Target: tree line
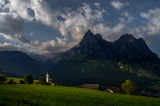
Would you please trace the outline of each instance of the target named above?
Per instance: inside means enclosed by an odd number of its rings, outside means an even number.
[[[19,82],[15,82],[14,79],[10,78],[12,79],[8,78],[7,80],[7,77],[5,75],[1,74],[0,75],[0,84],[18,84],[16,83],[21,84],[33,84],[34,83],[34,79],[31,74],[26,74],[23,79],[19,80]],[[44,77],[40,77],[38,81],[36,82],[37,84],[50,85],[50,83],[47,83]],[[54,82],[54,85],[58,85],[58,83],[56,82]]]
[[[121,90],[125,91],[126,94],[132,94],[136,93],[137,88],[135,84],[131,80],[127,80],[123,82],[122,82],[121,86]],[[24,76],[24,80],[20,80],[19,83],[20,84],[33,84],[34,80],[31,74],[27,74]],[[10,84],[16,84],[16,81],[15,83],[13,79],[11,79],[7,80],[7,77],[2,74],[0,74],[0,84],[5,84],[3,83]],[[47,83],[44,77],[40,77],[39,82],[39,84],[47,85],[51,85],[48,83]],[[54,85],[57,85],[56,81],[55,83],[54,81]]]

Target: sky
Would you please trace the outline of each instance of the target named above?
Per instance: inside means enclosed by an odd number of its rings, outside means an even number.
[[[0,0],[0,51],[9,50],[15,50],[22,51],[27,53],[31,53],[45,55],[54,55],[58,53],[63,52],[69,49],[79,42],[82,38],[86,31],[89,29],[95,33],[101,34],[103,38],[109,41],[114,41],[118,39],[122,35],[127,33],[131,34],[137,38],[141,37],[144,39],[151,50],[160,56],[160,8],[160,0]]]

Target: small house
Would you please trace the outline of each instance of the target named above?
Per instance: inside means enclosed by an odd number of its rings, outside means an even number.
[[[109,87],[111,88],[107,88],[106,91],[110,93],[120,93],[121,92],[120,88],[114,87]]]

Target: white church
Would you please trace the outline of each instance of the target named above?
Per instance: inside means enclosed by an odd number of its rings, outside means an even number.
[[[46,82],[49,83],[53,83],[52,77],[51,79],[48,72],[46,74]]]

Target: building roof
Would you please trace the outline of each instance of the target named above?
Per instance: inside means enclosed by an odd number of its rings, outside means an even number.
[[[100,85],[98,84],[85,84],[81,85],[78,87],[83,88],[96,89],[99,89]]]

